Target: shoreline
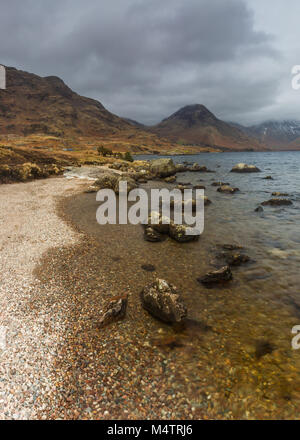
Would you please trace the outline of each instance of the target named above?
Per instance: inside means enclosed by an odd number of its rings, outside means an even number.
[[[0,198],[2,209],[0,215],[1,230],[0,237],[0,266],[1,280],[0,291],[1,319],[0,324],[6,334],[0,352],[0,372],[1,376],[0,399],[0,414],[2,419],[35,419],[39,408],[46,404],[50,394],[54,392],[51,367],[57,345],[63,342],[63,300],[58,308],[50,301],[54,286],[48,290],[34,277],[33,272],[43,254],[53,247],[59,247],[67,243],[76,243],[78,237],[55,213],[56,197],[80,192],[81,182],[69,182],[60,178],[52,178],[25,183],[2,185]]]
[[[157,244],[144,242],[140,226],[99,227],[95,220],[95,194],[82,193],[90,184],[89,180],[53,178],[29,183],[3,186],[9,220],[3,215],[1,221],[20,229],[25,225],[25,233],[13,236],[13,245],[20,243],[15,261],[9,253],[7,259],[11,266],[1,271],[9,274],[14,282],[11,293],[16,308],[8,311],[5,323],[13,322],[15,333],[8,338],[9,345],[13,340],[14,355],[26,340],[25,353],[15,359],[0,351],[3,360],[6,355],[2,400],[8,408],[2,417],[42,419],[234,419],[293,417],[297,406],[297,365],[295,357],[285,349],[293,321],[288,312],[266,298],[254,293],[269,283],[268,279],[247,281],[253,269],[236,270],[234,281],[224,289],[205,290],[196,281],[196,277],[210,268],[211,248],[224,234],[215,235],[215,223],[211,224],[199,243],[178,244],[170,240]],[[176,285],[183,294],[193,325],[179,330],[154,319],[140,306],[139,291],[156,277],[164,278]],[[99,330],[97,326],[104,306],[111,298],[124,293],[129,295],[127,315],[124,320]],[[275,342],[276,350],[259,360],[255,359],[255,344],[264,338]],[[154,264],[154,274],[141,269],[142,264]],[[279,320],[277,334],[271,326]],[[18,262],[18,266],[10,274],[10,267]],[[3,305],[5,288],[0,290]],[[24,218],[16,218],[19,209]],[[2,234],[11,233],[2,227]],[[30,272],[25,277],[24,268]]]

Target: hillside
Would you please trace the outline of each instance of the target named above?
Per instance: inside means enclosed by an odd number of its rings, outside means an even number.
[[[261,150],[265,147],[259,143],[258,140],[250,137],[242,131],[232,125],[220,120],[203,105],[196,104],[187,106],[182,108],[167,118],[157,125],[150,127],[149,130],[157,135],[165,137],[175,142],[203,146],[207,146],[224,151],[229,150]]]
[[[29,136],[40,137],[40,147],[45,146],[43,136],[47,139],[46,146],[52,145],[49,141],[51,137],[54,147],[67,148],[93,148],[100,144],[117,151],[147,152],[172,150],[172,143],[168,140],[160,139],[154,134],[145,131],[122,118],[111,113],[98,101],[78,95],[67,86],[60,78],[54,76],[43,77],[16,69],[12,67],[6,67],[7,86],[5,90],[0,89],[0,135],[6,144],[13,144],[13,138],[22,145],[28,143]]]

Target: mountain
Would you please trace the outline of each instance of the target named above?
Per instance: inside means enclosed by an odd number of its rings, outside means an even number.
[[[8,67],[6,71],[7,77],[7,90],[0,90],[0,134],[11,133],[25,135],[36,133],[43,133],[55,136],[76,136],[80,135],[95,136],[110,134],[114,131],[124,131],[132,127],[129,123],[107,111],[101,103],[95,100],[83,97],[72,91],[60,78],[53,76],[43,78],[39,76]]]
[[[236,126],[246,134],[254,137],[271,148],[284,149],[300,149],[300,121],[293,120],[289,120],[279,121],[272,120],[248,127],[244,127],[237,124],[233,124],[236,128]]]
[[[257,140],[250,137],[241,130],[234,126],[219,119],[203,105],[197,104],[195,105],[189,105],[182,108],[155,126],[149,127],[149,130],[156,134],[167,138],[178,143],[193,145],[209,146],[223,151],[230,150],[258,150],[264,148]]]

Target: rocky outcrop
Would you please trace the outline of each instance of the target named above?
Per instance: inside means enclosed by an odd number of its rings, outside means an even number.
[[[266,206],[283,206],[292,205],[293,203],[292,201],[288,199],[274,198],[267,201],[261,203],[261,205]]]
[[[254,165],[250,165],[243,163],[239,163],[232,168],[231,172],[242,173],[254,173],[261,172],[261,170]]]
[[[156,279],[154,282],[144,288],[141,293],[141,299],[143,307],[151,314],[155,317],[169,324],[175,323],[179,323],[186,318],[187,314],[186,308],[182,302],[180,295],[176,287],[164,280],[160,279]]]
[[[105,308],[103,314],[100,319],[100,320],[97,327],[102,328],[108,325],[113,322],[120,320],[125,318],[128,301],[128,299],[127,295],[125,295],[123,296],[116,297],[110,300],[110,301]]]
[[[220,187],[217,190],[217,191],[222,193],[233,194],[238,191],[239,191],[239,188],[233,188],[227,185],[224,185]]]
[[[176,173],[176,168],[174,163],[172,159],[156,159],[151,162],[150,167],[150,171],[154,176],[162,178],[164,178],[175,175]]]
[[[221,284],[230,281],[232,278],[232,274],[231,270],[229,266],[225,266],[221,268],[221,269],[209,272],[204,276],[197,279],[198,282],[201,283],[206,286],[212,286],[217,284]]]

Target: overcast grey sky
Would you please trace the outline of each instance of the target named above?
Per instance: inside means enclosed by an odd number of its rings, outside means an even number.
[[[184,105],[197,103],[204,104],[220,118],[247,124],[260,122],[266,119],[299,119],[300,92],[291,88],[291,67],[300,63],[300,0],[80,0],[0,0],[0,63],[45,76],[58,75],[73,89],[79,93],[99,100],[110,111],[148,124],[155,123],[168,116]]]

